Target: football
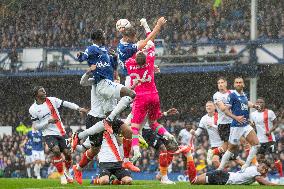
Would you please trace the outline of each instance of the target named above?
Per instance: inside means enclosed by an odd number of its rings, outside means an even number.
[[[126,19],[119,19],[116,23],[116,27],[117,31],[121,31],[121,29],[126,28],[132,27],[131,26],[130,22]]]

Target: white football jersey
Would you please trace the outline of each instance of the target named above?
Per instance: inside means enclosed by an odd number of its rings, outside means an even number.
[[[98,157],[99,163],[104,162],[118,162],[118,160],[114,154],[110,146],[104,136],[102,143],[100,151],[98,154]],[[121,160],[123,156],[122,157],[121,151],[116,138],[114,134],[110,134],[111,138],[120,157]]]
[[[266,110],[263,112],[255,111],[251,114],[250,119],[255,123],[257,132],[257,136],[260,142],[260,143],[264,143],[272,141],[275,141],[275,137],[273,133],[269,137],[265,135],[266,131],[269,131],[273,126],[273,122],[276,118],[276,117],[275,113],[271,110]]]
[[[96,85],[94,84],[92,84],[91,95],[91,109],[88,114],[94,117],[105,118],[105,116],[102,106],[103,101],[101,101],[101,100],[96,93]]]
[[[178,137],[182,138],[181,139],[181,144],[184,145],[188,145],[193,146],[194,142],[193,144],[194,140],[193,135],[189,134],[191,133],[185,129],[182,129],[179,134]]]
[[[210,117],[208,114],[205,114],[201,119],[199,124],[199,128],[205,129],[206,130],[208,134],[211,147],[220,147],[224,143],[221,139],[219,135],[218,128],[218,127],[214,122],[214,115]]]
[[[251,183],[255,182],[255,178],[256,176],[260,176],[261,174],[257,171],[257,167],[255,166],[250,166],[243,170],[236,172],[229,172],[229,178],[226,184],[253,184]]]
[[[231,92],[229,89],[226,93],[216,92],[213,96],[213,100],[215,105],[218,102],[222,102],[226,105],[228,105],[229,101],[228,103],[228,97]],[[216,106],[218,113],[218,120],[217,124],[219,125],[220,124],[230,124],[232,122],[232,118],[228,116],[223,112]]]
[[[35,123],[35,127],[42,127],[41,131],[42,129],[43,136],[52,135],[59,135],[61,136],[65,134],[65,130],[59,114],[58,108],[62,106],[68,107],[68,108],[76,110],[80,107],[79,106],[73,103],[65,101],[63,101],[55,97],[47,97],[50,101],[54,108],[55,112],[57,115],[59,119],[60,124],[50,124],[49,125],[48,120],[52,118],[52,115],[50,110],[46,102],[42,104],[37,104],[35,101],[29,109],[30,114],[34,125]]]

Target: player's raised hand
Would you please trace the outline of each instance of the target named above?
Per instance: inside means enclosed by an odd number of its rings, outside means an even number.
[[[154,68],[154,72],[156,73],[160,73],[160,69],[159,66],[155,65]]]
[[[160,17],[157,22],[157,25],[161,27],[166,24],[167,20],[166,21],[165,17]]]
[[[177,109],[176,108],[172,108],[166,111],[166,115],[174,115],[179,113]]]
[[[236,116],[235,119],[236,121],[242,124],[246,122],[246,118],[243,117],[245,116]]]

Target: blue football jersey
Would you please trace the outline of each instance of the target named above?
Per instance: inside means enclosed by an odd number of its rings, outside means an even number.
[[[24,152],[26,156],[31,156],[32,154],[32,144],[31,140],[29,140],[25,143],[24,148]]]
[[[241,94],[234,90],[228,97],[228,101],[230,106],[231,106],[231,111],[234,115],[239,116],[244,116],[245,120],[246,119],[245,123],[241,124],[235,120],[232,121],[231,126],[234,127],[243,127],[247,125],[248,125],[249,116],[248,99],[245,93]]]
[[[96,69],[91,73],[93,73],[93,77],[96,83],[103,79],[108,79],[112,81],[113,81],[113,77],[114,69],[116,69],[117,61],[115,58],[108,54],[108,50],[107,48],[103,46],[99,46],[95,44],[94,44],[90,46],[89,46],[82,55],[78,57],[78,61],[80,62],[87,61],[88,65],[90,66],[95,64],[96,65]]]
[[[42,133],[41,131],[37,131],[33,132],[34,131],[29,131],[27,134],[28,138],[32,143],[32,150],[40,151],[44,150],[43,147],[43,140],[42,140],[43,138]]]
[[[121,39],[120,41],[117,48],[118,56],[118,60],[121,71],[121,74],[125,76],[128,75],[127,70],[125,66],[125,64],[126,60],[132,57],[138,50],[137,44],[123,42]]]

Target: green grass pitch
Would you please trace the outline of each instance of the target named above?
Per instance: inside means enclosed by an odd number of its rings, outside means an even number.
[[[41,179],[43,180],[29,179],[13,179],[0,179],[0,189],[36,189],[41,188],[50,189],[73,188],[91,188],[114,189],[192,189],[211,189],[216,188],[221,189],[225,188],[236,189],[241,189],[245,188],[246,189],[250,188],[257,189],[264,188],[283,189],[283,186],[262,186],[258,185],[244,186],[240,186],[234,185],[230,186],[226,185],[227,186],[201,185],[193,185],[195,186],[190,185],[186,182],[179,182],[175,185],[162,185],[157,181],[134,181],[132,185],[110,185],[106,186],[90,185],[90,180],[84,180],[83,186],[76,183],[65,185],[60,185],[59,180]]]

